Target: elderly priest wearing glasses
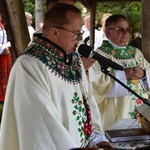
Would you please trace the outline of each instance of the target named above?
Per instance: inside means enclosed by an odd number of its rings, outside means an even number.
[[[108,69],[115,77],[126,85],[142,97],[147,99],[150,91],[150,83],[149,79],[150,73],[150,64],[146,60],[140,50],[134,47],[127,45],[130,35],[131,28],[130,28],[127,20],[124,16],[115,14],[109,17],[106,21],[105,27],[106,29],[106,33],[108,40],[103,42],[100,48],[97,49],[96,52],[111,60],[119,65],[123,66],[124,70],[122,71],[109,68]],[[105,130],[120,118],[135,118],[135,108],[142,104],[143,102],[133,94],[125,89],[125,88],[108,76],[101,72],[101,66],[96,62],[89,70],[89,76],[90,82],[92,86],[94,95],[98,103],[100,112],[101,112],[102,118],[103,129]]]

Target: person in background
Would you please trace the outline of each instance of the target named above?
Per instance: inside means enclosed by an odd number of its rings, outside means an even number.
[[[124,16],[116,14],[117,15],[111,15],[106,21],[105,27],[108,40],[103,42],[102,46],[98,48],[96,52],[100,54],[118,64],[122,66],[125,69],[122,71],[113,69],[108,67],[108,71],[113,75],[119,80],[143,98],[147,99],[150,92],[150,65],[143,55],[140,50],[132,46],[127,45],[130,35],[131,28],[130,28],[127,20]],[[119,119],[124,118],[134,118],[136,113],[135,111],[136,107],[140,106],[143,102],[143,101],[130,92],[117,82],[107,75],[101,72],[101,67],[97,61],[89,70],[89,79],[92,86],[94,96],[97,101],[102,118],[102,126],[104,130],[105,130]]]
[[[7,85],[10,71],[11,67],[11,58],[9,49],[11,45],[10,46],[10,42],[8,42],[6,30],[5,30],[2,17],[0,13],[0,120],[1,122],[1,118],[3,107],[3,106],[5,95]]]
[[[101,26],[102,26],[99,32],[99,34],[102,40],[107,40],[107,37],[105,31],[105,23],[107,18],[113,14],[109,13],[104,13],[101,20]]]
[[[100,114],[95,100],[91,92],[80,57],[76,51],[77,46],[80,40],[82,40],[82,24],[81,11],[73,5],[61,3],[58,3],[50,8],[45,15],[44,18],[43,34],[34,35],[33,41],[31,44],[16,61],[12,68],[9,81],[5,99],[3,115],[1,124],[0,141],[0,149],[5,150],[68,150],[72,148],[87,147],[105,147],[116,148],[114,144],[108,142],[103,133],[101,126]]]
[[[89,45],[90,37],[90,12],[88,12],[84,17],[84,25],[83,23],[82,29],[84,32],[83,36],[83,40],[85,44]],[[95,50],[102,44],[102,40],[100,36],[99,37],[99,33],[97,29],[95,29],[95,37],[94,50]]]
[[[32,20],[32,14],[28,12],[25,12],[26,20],[28,28],[30,39],[31,41],[33,36],[33,35],[35,31],[35,30],[32,26],[33,21]]]
[[[1,14],[0,15],[0,54],[7,54],[11,52],[9,52],[10,42],[8,42],[7,38],[7,34],[5,29],[4,26]]]

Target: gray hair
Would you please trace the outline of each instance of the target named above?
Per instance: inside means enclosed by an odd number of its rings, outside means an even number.
[[[29,17],[32,17],[32,14],[28,12],[25,12],[26,19],[29,19]]]

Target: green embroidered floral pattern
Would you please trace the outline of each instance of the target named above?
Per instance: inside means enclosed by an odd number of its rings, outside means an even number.
[[[108,54],[109,54],[115,58],[120,59],[129,59],[134,57],[135,53],[135,51],[133,47],[129,46],[127,46],[125,50],[125,48],[120,49],[122,48],[113,48],[113,46],[109,43],[107,42],[109,41],[104,41],[102,46],[101,47],[102,50]]]
[[[125,68],[128,68],[133,67],[139,65],[139,67],[142,63],[142,58],[140,54],[135,51],[134,47],[130,46],[128,46],[125,48],[113,48],[111,44],[109,43],[107,42],[109,41],[104,41],[102,47],[101,45],[100,50],[99,52],[103,55],[107,57],[109,59],[119,64]],[[128,60],[128,64],[127,62]]]
[[[91,133],[92,133],[91,117],[91,112],[89,106],[87,102],[87,100],[83,95],[83,103],[80,99],[77,93],[74,93],[74,98],[73,96],[72,102],[74,105],[74,109],[72,113],[76,116],[76,120],[78,123],[78,130],[80,134],[81,140],[81,147],[85,147],[87,144],[88,141],[89,143]]]
[[[48,41],[43,39],[44,38],[37,37],[35,36],[32,44],[31,45],[22,55],[29,55],[38,59],[44,64],[51,70],[51,73],[53,73],[57,76],[63,80],[64,80],[69,83],[75,84],[80,82],[82,79],[81,66],[81,62],[79,61],[79,57],[77,53],[76,52],[72,53],[72,60],[70,64],[65,63],[65,55],[63,51],[58,48],[60,47],[55,46]]]

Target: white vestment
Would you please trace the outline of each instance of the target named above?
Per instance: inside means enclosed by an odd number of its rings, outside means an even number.
[[[30,46],[26,52],[17,59],[11,71],[5,99],[3,115],[1,124],[0,141],[0,150],[68,150],[77,147],[86,147],[90,140],[88,137],[91,133],[95,132],[102,134],[100,114],[95,100],[88,85],[88,82],[80,59],[77,53],[73,53],[72,60],[72,64],[68,64],[64,63],[64,54],[57,46],[36,37],[32,44]],[[92,126],[92,130],[90,130],[91,124]]]
[[[99,34],[99,31],[95,29],[94,31],[95,33],[95,38],[94,42],[95,40],[94,46],[94,50],[95,50],[99,47],[101,46],[103,40]],[[83,37],[82,35],[83,38],[83,42],[84,40],[85,44],[90,45],[89,41],[90,43],[90,32],[83,24],[82,29],[84,32]]]

